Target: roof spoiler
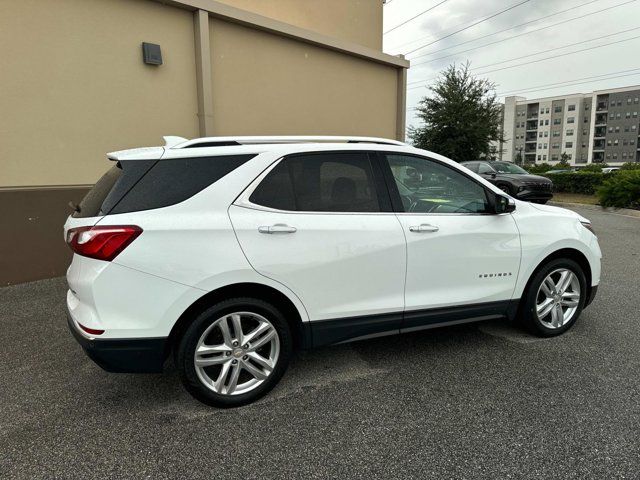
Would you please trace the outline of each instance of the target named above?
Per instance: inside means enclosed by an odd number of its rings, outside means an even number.
[[[177,145],[188,141],[188,139],[182,137],[176,136],[163,136],[163,139],[165,143],[164,147],[167,148],[171,148]]]

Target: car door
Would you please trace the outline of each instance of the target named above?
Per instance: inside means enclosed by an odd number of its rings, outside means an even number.
[[[277,162],[254,182],[228,210],[240,244],[248,260],[256,271],[286,286],[298,296],[307,310],[312,326],[314,345],[333,343],[345,339],[385,333],[398,333],[404,306],[404,281],[406,265],[406,244],[403,232],[391,208],[389,198],[376,155],[353,152],[324,152],[286,156]]]
[[[514,289],[518,273],[521,253],[519,234],[511,214],[494,214],[490,196],[494,194],[462,171],[437,160],[414,155],[382,153],[384,171],[389,185],[393,206],[407,238],[407,271],[405,293],[405,312],[403,329],[409,330],[447,321],[461,321],[472,318],[499,316],[505,313]]]

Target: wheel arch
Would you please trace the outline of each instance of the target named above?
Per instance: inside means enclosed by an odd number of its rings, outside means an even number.
[[[295,348],[306,348],[311,345],[310,330],[306,328],[299,311],[293,301],[280,291],[273,287],[259,283],[245,282],[227,285],[208,292],[199,298],[182,313],[171,329],[165,349],[165,356],[168,356],[183,333],[197,316],[206,309],[226,299],[238,297],[249,297],[269,302],[282,312],[290,326]]]
[[[574,248],[562,248],[551,253],[544,258],[538,263],[529,276],[529,277],[522,293],[523,297],[527,292],[534,277],[541,268],[549,262],[555,259],[561,258],[570,259],[576,262],[582,269],[585,276],[587,289],[586,298],[590,298],[592,286],[592,273],[590,264],[586,256],[581,251]]]

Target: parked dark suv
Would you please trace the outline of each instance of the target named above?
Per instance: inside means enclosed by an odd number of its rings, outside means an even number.
[[[472,161],[470,162],[462,162],[461,164],[475,173],[480,175],[510,195],[519,199],[543,204],[553,197],[552,190],[553,184],[551,180],[545,177],[530,174],[522,168],[512,163],[495,161]]]

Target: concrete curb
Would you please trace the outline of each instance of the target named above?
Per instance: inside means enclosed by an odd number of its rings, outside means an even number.
[[[549,202],[547,204],[562,207],[569,208],[573,207],[582,208],[598,211],[604,213],[609,213],[640,218],[640,210],[628,209],[622,208],[618,209],[610,207],[605,208],[598,205],[564,202]]]

